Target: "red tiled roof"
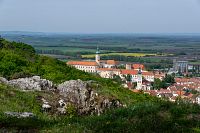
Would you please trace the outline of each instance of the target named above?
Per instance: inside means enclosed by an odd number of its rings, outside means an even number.
[[[157,92],[153,90],[151,92],[150,90],[150,95],[155,96],[157,96]]]
[[[67,64],[70,65],[76,65],[89,66],[98,66],[98,63],[97,62],[85,61],[68,61]]]
[[[161,88],[159,91],[159,93],[171,93],[171,91],[166,89]]]
[[[176,86],[169,86],[169,90],[173,91],[177,91],[177,90]]]
[[[139,68],[143,70],[144,70],[144,65],[142,64],[133,64],[132,68],[133,66],[133,69],[139,69]]]
[[[122,68],[121,73],[125,75],[128,74],[133,75],[137,75],[138,71],[137,70],[133,70],[123,69]]]
[[[185,94],[185,92],[183,91],[177,91],[177,94],[180,96]]]
[[[138,74],[138,70],[133,70],[123,69],[122,68],[121,73],[125,75],[128,74],[133,75],[137,75]],[[153,76],[153,73],[149,72],[142,72],[142,75],[148,75]]]
[[[105,62],[109,65],[117,65],[119,63],[117,61],[113,60],[108,60]]]
[[[142,75],[148,75],[152,76],[155,75],[151,72],[142,72]]]

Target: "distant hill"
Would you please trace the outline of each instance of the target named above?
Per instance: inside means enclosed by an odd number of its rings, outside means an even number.
[[[21,31],[0,31],[0,35],[43,35],[46,33],[40,32],[35,32]]]

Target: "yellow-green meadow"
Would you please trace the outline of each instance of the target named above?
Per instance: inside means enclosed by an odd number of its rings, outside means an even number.
[[[157,54],[143,53],[108,53],[104,54],[99,54],[102,56],[118,55],[127,56],[138,57],[151,56],[156,56]],[[82,55],[83,58],[91,58],[95,57],[95,54],[91,54],[87,55]]]

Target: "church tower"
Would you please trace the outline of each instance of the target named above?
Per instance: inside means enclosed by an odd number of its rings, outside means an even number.
[[[139,68],[137,76],[137,89],[140,90],[142,89],[142,73],[141,68]]]
[[[100,64],[100,54],[99,47],[97,47],[96,55],[95,59],[98,64]]]

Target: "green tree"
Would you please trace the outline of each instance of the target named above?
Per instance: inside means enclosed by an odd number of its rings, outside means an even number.
[[[161,87],[162,81],[160,79],[156,78],[154,81],[153,86],[154,89],[159,90]]]

